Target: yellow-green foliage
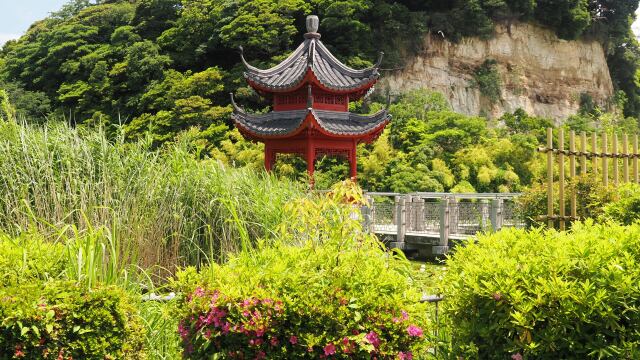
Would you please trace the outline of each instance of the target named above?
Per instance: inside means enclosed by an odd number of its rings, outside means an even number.
[[[632,183],[622,185],[622,186],[615,190],[614,201],[606,204],[603,208],[603,212],[601,216],[601,220],[609,220],[619,222],[627,225],[635,222],[640,219],[640,185]]]
[[[56,243],[47,243],[43,241],[40,236],[33,234],[25,234],[14,239],[6,235],[0,234],[0,288],[20,284],[26,284],[44,280],[51,278],[58,278],[64,270],[64,246]]]
[[[510,229],[493,234],[480,236],[477,242],[459,248],[448,261],[448,271],[440,285],[446,300],[443,304],[443,310],[453,341],[452,354],[469,359],[507,359],[520,354],[526,359],[583,359],[590,358],[635,359],[640,358],[640,265],[640,224],[629,225],[576,223],[570,232],[543,231],[539,229],[530,231]]]
[[[388,252],[374,236],[364,233],[358,219],[360,215],[356,206],[362,195],[351,187],[337,187],[328,195],[305,199],[292,203],[283,224],[279,240],[272,243],[263,242],[256,251],[245,251],[233,257],[226,264],[209,266],[197,274],[193,268],[178,274],[178,283],[189,296],[182,304],[182,329],[185,346],[193,345],[193,357],[238,351],[253,358],[261,351],[265,351],[268,358],[318,358],[331,343],[337,348],[336,358],[344,357],[346,349],[353,345],[352,354],[354,358],[370,358],[372,351],[382,358],[396,358],[400,352],[412,351],[424,345],[423,336],[411,336],[407,330],[410,325],[424,327],[425,308],[418,303],[421,294],[412,284],[410,263],[399,253]],[[217,290],[216,306],[228,309],[226,315],[217,320],[243,324],[241,306],[256,306],[256,311],[272,314],[263,335],[235,330],[225,333],[218,328],[190,320],[191,316],[208,315],[210,300],[200,301],[197,297],[210,296]],[[285,314],[281,316],[269,311],[274,301]],[[375,344],[365,338],[372,332],[381,341]],[[265,344],[275,337],[280,345],[275,348]],[[247,340],[261,338],[260,344],[247,346]],[[292,335],[297,338],[297,344],[291,344],[289,340]],[[247,330],[252,325],[245,318]],[[218,340],[206,340],[212,337]]]
[[[33,283],[0,288],[0,351],[0,358],[33,360],[40,359],[129,359],[133,360],[146,359],[143,350],[144,331],[131,297],[116,287],[99,287],[89,290],[70,282],[54,281],[45,284]]]
[[[15,110],[9,101],[9,99],[6,91],[2,89],[0,89],[0,120],[4,120],[7,121],[13,119],[15,116]]]

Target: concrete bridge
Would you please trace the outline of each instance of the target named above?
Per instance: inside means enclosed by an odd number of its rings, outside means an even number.
[[[395,193],[366,193],[370,206],[363,208],[366,227],[372,232],[377,234],[388,246],[409,251],[418,251],[420,255],[428,256],[445,254],[455,244],[465,240],[482,231],[494,231],[506,227],[521,227],[525,225],[524,219],[518,212],[514,200],[521,194],[517,193],[486,193],[472,194],[426,193],[399,194]]]

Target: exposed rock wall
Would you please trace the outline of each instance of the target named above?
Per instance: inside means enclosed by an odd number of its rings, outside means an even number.
[[[497,25],[494,37],[488,40],[467,37],[458,43],[449,42],[436,33],[425,36],[424,51],[411,58],[403,69],[383,74],[383,85],[388,84],[393,93],[419,88],[429,88],[443,93],[456,111],[470,115],[485,114],[493,118],[522,107],[528,113],[560,120],[578,112],[581,93],[588,93],[597,104],[604,105],[610,101],[614,91],[603,48],[597,41],[566,41],[559,38],[551,31],[529,23],[516,23],[509,25]],[[492,104],[474,84],[474,71],[489,58],[497,61],[497,69],[501,79],[501,99]]]

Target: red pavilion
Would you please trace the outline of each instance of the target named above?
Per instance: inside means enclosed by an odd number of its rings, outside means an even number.
[[[318,32],[319,20],[317,16],[307,16],[306,23],[308,32],[304,35],[305,41],[285,60],[275,67],[265,70],[258,69],[248,64],[242,54],[241,58],[246,68],[244,75],[250,86],[260,94],[273,100],[273,111],[266,114],[250,114],[239,108],[231,96],[234,111],[232,117],[236,126],[246,139],[265,143],[265,167],[270,172],[279,153],[298,154],[306,157],[308,174],[312,180],[315,160],[325,155],[346,157],[350,164],[350,177],[356,178],[356,148],[359,143],[370,143],[378,137],[391,119],[386,109],[371,115],[357,115],[349,112],[349,102],[363,98],[372,90],[379,77],[378,68],[382,59],[382,53],[375,66],[361,70],[352,69],[335,58],[320,40],[321,36]]]

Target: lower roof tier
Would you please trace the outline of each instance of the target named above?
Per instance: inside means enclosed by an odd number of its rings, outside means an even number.
[[[329,137],[337,137],[362,138],[381,131],[390,121],[391,116],[386,109],[371,115],[361,115],[345,112],[311,109],[284,111],[276,111],[265,114],[250,114],[239,108],[235,107],[232,117],[237,127],[244,133],[257,140],[269,138],[289,138],[299,134],[306,129],[315,129]]]

